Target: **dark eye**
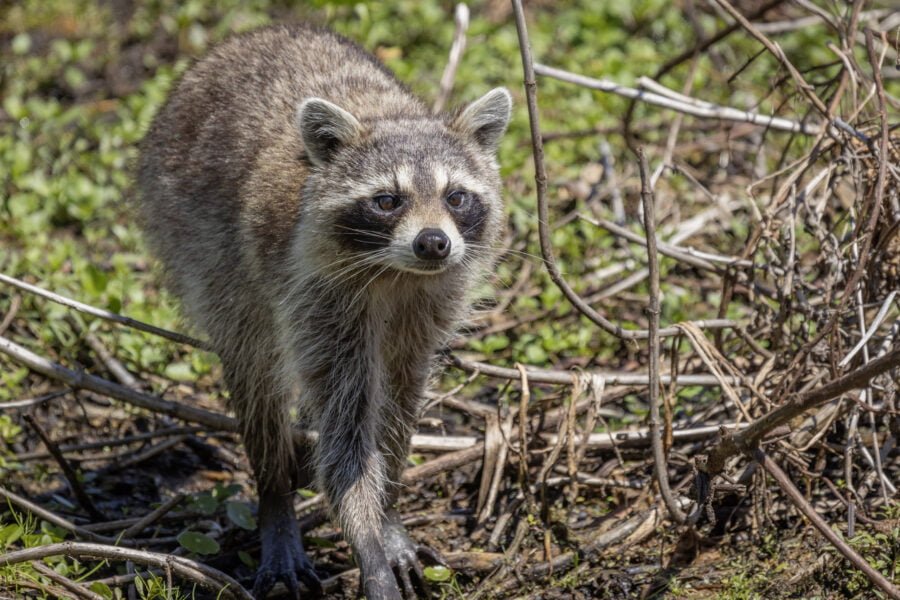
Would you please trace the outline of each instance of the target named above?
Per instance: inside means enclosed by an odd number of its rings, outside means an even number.
[[[385,212],[390,212],[399,208],[402,204],[402,199],[397,196],[388,194],[374,196],[373,201],[379,210]]]
[[[461,191],[453,191],[448,195],[446,199],[446,203],[452,208],[457,209],[462,208],[466,203],[468,199],[468,193]]]

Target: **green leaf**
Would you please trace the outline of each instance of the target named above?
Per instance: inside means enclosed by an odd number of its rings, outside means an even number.
[[[122,306],[121,297],[114,295],[108,298],[107,303],[107,309],[118,314],[121,310]]]
[[[219,505],[217,501],[210,493],[202,493],[194,497],[191,503],[193,508],[202,514],[206,515],[210,515],[214,513]]]
[[[246,551],[240,550],[237,554],[242,563],[251,569],[257,569],[257,563]]]
[[[21,525],[16,523],[5,526],[0,530],[0,544],[7,547],[19,540],[23,534],[23,529]]]
[[[238,526],[247,530],[256,530],[257,524],[249,507],[245,504],[241,502],[230,501],[226,503],[226,512],[230,520]]]
[[[238,493],[242,490],[242,485],[234,483],[224,486],[220,483],[217,483],[211,495],[218,501],[221,502]]]
[[[536,343],[533,343],[525,348],[525,355],[528,363],[540,365],[546,362],[548,358],[546,353],[541,346]]]
[[[452,571],[448,568],[443,566],[437,565],[424,568],[424,574],[425,578],[432,582],[446,582],[452,577]]]
[[[178,535],[177,539],[180,545],[190,551],[196,554],[208,555],[218,553],[220,549],[218,542],[207,535],[198,532],[186,531]]]
[[[108,275],[93,264],[88,264],[83,271],[82,282],[85,288],[91,295],[98,296],[105,290],[108,283]]]
[[[90,590],[108,600],[114,600],[114,595],[112,589],[106,584],[100,581],[96,581],[91,584],[89,588]]]
[[[21,55],[28,53],[32,45],[31,38],[28,33],[23,32],[16,35],[13,39],[11,45],[14,54]]]
[[[194,377],[193,371],[190,365],[185,362],[175,362],[170,364],[165,368],[164,375],[168,378],[177,381],[187,382],[188,381],[192,381]]]
[[[332,541],[326,538],[311,536],[304,536],[304,545],[307,547],[314,546],[320,548],[325,548],[330,549],[336,547],[336,544]]]

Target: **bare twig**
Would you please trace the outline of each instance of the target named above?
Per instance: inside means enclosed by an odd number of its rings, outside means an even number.
[[[698,268],[713,272],[721,272],[723,269],[718,268],[712,263],[706,260],[682,251],[662,242],[658,242],[658,250],[660,253]],[[640,236],[612,222],[605,219],[596,219],[584,216],[579,217],[596,226],[607,230],[617,236],[642,245],[646,245],[646,240]]]
[[[115,398],[154,412],[160,413],[183,420],[202,424],[217,430],[238,431],[236,420],[230,417],[199,408],[185,405],[146,394],[81,371],[74,371],[52,362],[5,338],[0,337],[0,352],[35,371],[53,379],[61,381],[74,388],[90,390],[99,394]]]
[[[98,441],[64,445],[59,446],[60,452],[69,453],[98,449],[109,448],[162,437],[178,436],[210,431],[204,426],[183,426],[166,428],[114,439],[103,439]],[[49,457],[49,453],[37,452],[16,454],[16,459],[20,462],[43,459]],[[78,460],[86,460],[83,456]]]
[[[106,536],[102,536],[79,526],[60,516],[35,504],[29,500],[18,495],[0,485],[0,496],[22,509],[44,520],[73,533],[78,537],[89,541],[106,544],[119,544],[129,546],[134,546],[142,542],[130,540],[118,540]]]
[[[514,380],[520,377],[519,371],[515,369],[496,366],[481,362],[463,359],[455,355],[449,355],[448,360],[453,366],[468,372],[478,371],[484,375],[496,378]],[[588,375],[601,377],[605,380],[606,386],[614,386],[649,385],[649,375],[634,373],[610,372],[587,372]],[[526,367],[530,382],[537,383],[563,385],[572,385],[573,381],[571,373],[566,371],[541,369],[533,367]],[[696,374],[679,374],[676,383],[682,386],[717,386],[721,384],[721,380],[712,375]],[[671,377],[666,374],[660,374],[660,383],[667,384],[671,382]],[[741,385],[740,380],[729,377],[724,380],[733,385]]]
[[[658,335],[660,310],[659,274],[655,218],[655,199],[651,188],[649,170],[646,155],[643,149],[639,149],[639,160],[641,183],[641,192],[650,278],[649,305],[646,310],[649,318],[649,403],[650,407],[649,424],[654,463],[654,471],[661,495],[669,512],[674,520],[679,523],[685,523],[686,517],[675,500],[669,485],[668,476],[668,461],[664,450],[660,424],[659,398],[660,388],[659,362],[660,356],[660,339]]]
[[[107,520],[105,516],[98,510],[82,486],[77,474],[63,455],[58,446],[30,414],[26,414],[22,417],[38,436],[44,444],[51,456],[55,459],[68,483],[71,490],[78,502],[94,521],[99,521]]]
[[[861,337],[860,341],[852,349],[837,365],[842,368],[846,367],[859,350],[863,349],[876,331],[886,316],[891,305],[898,292],[894,290],[887,297],[875,317]]]
[[[29,408],[43,404],[52,400],[63,396],[67,394],[72,390],[69,389],[62,389],[34,398],[12,401],[0,403],[0,410],[19,409]]]
[[[696,99],[684,97],[656,83],[656,92],[630,88],[608,80],[597,79],[537,63],[533,69],[537,74],[596,90],[615,94],[697,117],[754,124],[764,127],[808,135],[816,135],[822,129],[816,125],[794,121],[781,117],[764,115],[731,107],[722,106]],[[663,89],[667,91],[665,95],[657,93]]]
[[[91,348],[113,376],[122,384],[133,389],[138,389],[141,387],[139,382],[109,350],[95,334],[88,332],[85,335],[85,339]]]
[[[0,336],[9,328],[16,316],[21,305],[21,295],[17,294],[12,296],[9,309],[5,314],[0,324]]]
[[[57,572],[39,560],[33,560],[30,564],[35,571],[59,585],[70,593],[75,597],[87,600],[105,600],[102,596],[76,583]]]
[[[178,576],[228,598],[239,600],[253,600],[252,596],[233,578],[209,566],[184,557],[110,545],[80,542],[62,542],[15,551],[0,555],[0,564],[8,566],[28,561],[62,555],[80,559],[114,560],[119,561],[129,560],[135,563],[165,569],[170,569]]]
[[[469,24],[469,8],[464,2],[456,5],[454,16],[455,20],[455,33],[448,60],[441,78],[439,92],[432,109],[434,113],[438,113],[444,108],[452,90],[455,78],[466,43],[466,34]]]
[[[120,536],[127,538],[133,537],[137,535],[146,528],[157,522],[184,500],[186,496],[181,493],[175,495],[155,509],[124,530]]]
[[[90,315],[168,339],[176,342],[208,350],[209,348],[207,343],[189,336],[171,331],[102,309],[85,304],[16,279],[0,272],[0,281],[24,291],[37,295],[57,303]]]

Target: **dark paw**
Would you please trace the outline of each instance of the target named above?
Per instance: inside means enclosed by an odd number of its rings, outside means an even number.
[[[299,583],[303,584],[312,596],[321,596],[323,592],[322,586],[311,562],[306,555],[301,542],[287,542],[282,544],[278,547],[264,548],[262,561],[257,572],[253,590],[254,597],[258,600],[264,600],[279,581],[286,587],[291,598],[299,599],[301,596]]]
[[[387,522],[384,527],[384,548],[386,556],[398,582],[401,584],[404,596],[408,599],[431,597],[431,590],[427,580],[423,573],[421,560],[425,559],[428,563],[447,566],[442,557],[435,551],[429,547],[417,544],[410,539],[404,527],[398,522]]]

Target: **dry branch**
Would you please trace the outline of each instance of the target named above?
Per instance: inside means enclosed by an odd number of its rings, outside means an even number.
[[[185,580],[210,590],[224,598],[231,598],[235,600],[253,600],[252,596],[233,578],[211,567],[184,557],[110,545],[80,542],[63,542],[15,551],[0,555],[0,564],[9,566],[24,562],[55,556],[67,556],[72,558],[123,561],[131,561],[135,563],[169,570]]]
[[[657,92],[634,89],[610,81],[593,78],[537,63],[534,67],[534,73],[596,90],[612,93],[697,117],[747,123],[769,128],[808,135],[816,135],[822,130],[819,126],[794,121],[780,117],[763,115],[730,107],[724,107],[700,100],[681,96],[675,92],[655,83]],[[657,93],[664,90],[666,94]]]
[[[463,359],[456,355],[450,355],[447,359],[450,364],[464,371],[502,379],[514,380],[518,379],[520,375],[517,369],[501,367],[482,362]],[[583,375],[573,371],[566,371],[543,369],[532,367],[525,367],[530,382],[557,385],[572,385],[575,378]],[[603,378],[606,386],[616,386],[649,385],[649,376],[645,374],[614,372],[586,372],[583,376]],[[679,374],[674,380],[677,385],[686,386],[721,386],[721,380],[712,375],[698,374]],[[667,384],[673,383],[673,378],[667,374],[660,374],[660,383]],[[732,385],[741,385],[740,381],[731,377],[724,379]],[[703,322],[693,321],[694,325]]]
[[[177,342],[203,349],[209,349],[206,342],[175,332],[161,328],[109,311],[85,304],[27,283],[4,274],[0,273],[0,282],[4,283],[90,315],[123,325]]]
[[[659,364],[660,356],[659,320],[660,314],[660,296],[659,273],[655,220],[656,216],[654,195],[651,186],[646,154],[640,148],[639,153],[639,162],[641,182],[641,198],[643,211],[650,280],[649,305],[646,310],[649,318],[649,353],[648,366],[650,379],[648,392],[650,408],[649,424],[652,450],[654,459],[654,471],[659,491],[672,518],[679,523],[685,523],[686,516],[678,505],[669,486],[667,457],[663,447],[659,406],[660,384]]]
[[[456,5],[454,14],[455,26],[455,31],[447,65],[446,65],[440,81],[439,92],[432,109],[433,113],[437,114],[444,108],[452,90],[455,78],[466,44],[466,34],[469,24],[469,8],[464,2]]]
[[[15,343],[4,337],[0,337],[0,352],[44,376],[60,381],[75,389],[86,389],[102,395],[118,399],[151,411],[187,421],[201,424],[216,430],[227,431],[237,431],[237,423],[232,417],[152,396],[81,371],[75,371],[48,360]]]
[[[74,496],[85,511],[96,521],[106,520],[105,516],[98,510],[80,482],[78,475],[63,455],[58,446],[49,436],[32,415],[27,414],[22,417],[42,441],[50,454],[60,467]]]

